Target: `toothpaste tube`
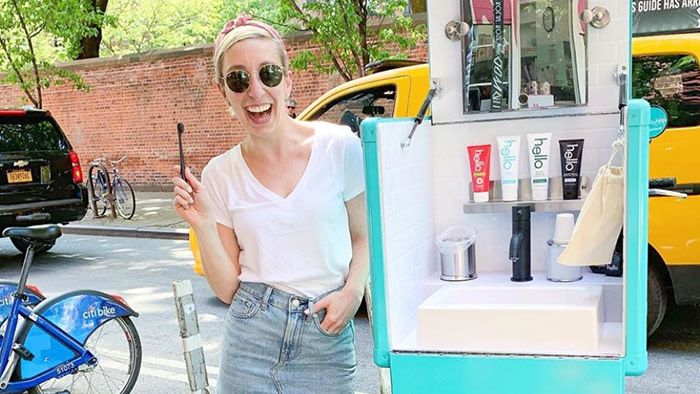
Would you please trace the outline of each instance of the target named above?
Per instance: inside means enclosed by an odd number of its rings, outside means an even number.
[[[473,188],[474,202],[485,202],[489,201],[489,185],[490,181],[489,177],[490,167],[490,161],[491,145],[479,145],[477,146],[468,146],[467,148],[471,171],[472,183]]]
[[[497,137],[499,160],[499,164],[501,180],[502,198],[503,201],[517,201],[518,197],[519,150],[521,137],[518,136]]]
[[[528,154],[530,165],[531,184],[532,194],[532,200],[539,201],[548,199],[549,178],[549,156],[551,137],[551,133],[527,134],[528,144]]]
[[[560,148],[561,166],[563,193],[563,199],[568,200],[574,200],[579,198],[581,164],[584,139],[576,139],[572,140],[559,140]]]

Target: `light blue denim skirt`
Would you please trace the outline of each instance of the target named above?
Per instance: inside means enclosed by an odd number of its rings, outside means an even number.
[[[337,335],[327,334],[320,326],[326,311],[318,311],[317,316],[308,316],[303,312],[321,298],[310,299],[294,295],[260,283],[242,282],[235,294],[225,320],[225,328],[222,343],[217,390],[218,394],[259,393],[311,394],[316,393],[353,393],[355,385],[356,360],[354,338],[354,327],[352,321]]]

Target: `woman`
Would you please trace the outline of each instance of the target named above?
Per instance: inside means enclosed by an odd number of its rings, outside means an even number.
[[[215,42],[214,59],[216,83],[230,110],[245,127],[246,135],[242,142],[225,153],[212,159],[203,171],[201,183],[186,169],[186,182],[178,177],[173,178],[175,209],[193,228],[199,241],[204,270],[210,286],[219,299],[231,305],[225,321],[218,385],[218,393],[348,393],[354,390],[355,359],[353,317],[362,299],[368,274],[368,263],[361,144],[348,128],[321,122],[304,122],[293,119],[287,114],[286,103],[292,88],[287,55],[281,37],[272,27],[248,17],[240,17],[227,23]]]

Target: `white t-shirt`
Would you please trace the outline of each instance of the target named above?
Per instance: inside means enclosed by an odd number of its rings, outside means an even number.
[[[347,276],[352,253],[346,202],[364,191],[364,179],[361,143],[348,127],[322,122],[314,122],[315,130],[311,154],[304,173],[292,192],[285,199],[269,190],[256,179],[242,157],[240,145],[209,161],[202,173],[202,181],[212,197],[214,216],[217,222],[235,230],[240,248],[239,263],[241,268],[240,281],[261,282],[291,293],[308,297],[315,297],[343,285]]]

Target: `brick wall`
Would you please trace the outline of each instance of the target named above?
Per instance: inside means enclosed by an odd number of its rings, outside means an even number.
[[[186,129],[184,137],[185,154],[189,164],[199,172],[211,157],[228,150],[243,138],[244,132],[239,122],[228,115],[225,104],[212,81],[213,69],[211,45],[116,58],[94,59],[73,62],[67,66],[79,73],[91,88],[89,92],[78,91],[66,86],[53,87],[44,92],[43,108],[50,110],[64,130],[79,155],[84,168],[92,158],[103,156],[115,159],[128,154],[128,161],[121,166],[123,175],[140,189],[170,189],[171,167],[178,163],[176,122],[184,122]],[[339,77],[330,77],[307,71],[302,72],[294,71],[293,76],[293,96],[297,102],[297,112],[330,88],[342,82]],[[0,108],[24,104],[23,95],[16,87],[0,85]],[[308,39],[302,36],[287,39],[289,54],[309,47]],[[427,46],[424,42],[409,52],[409,59],[427,60]]]

